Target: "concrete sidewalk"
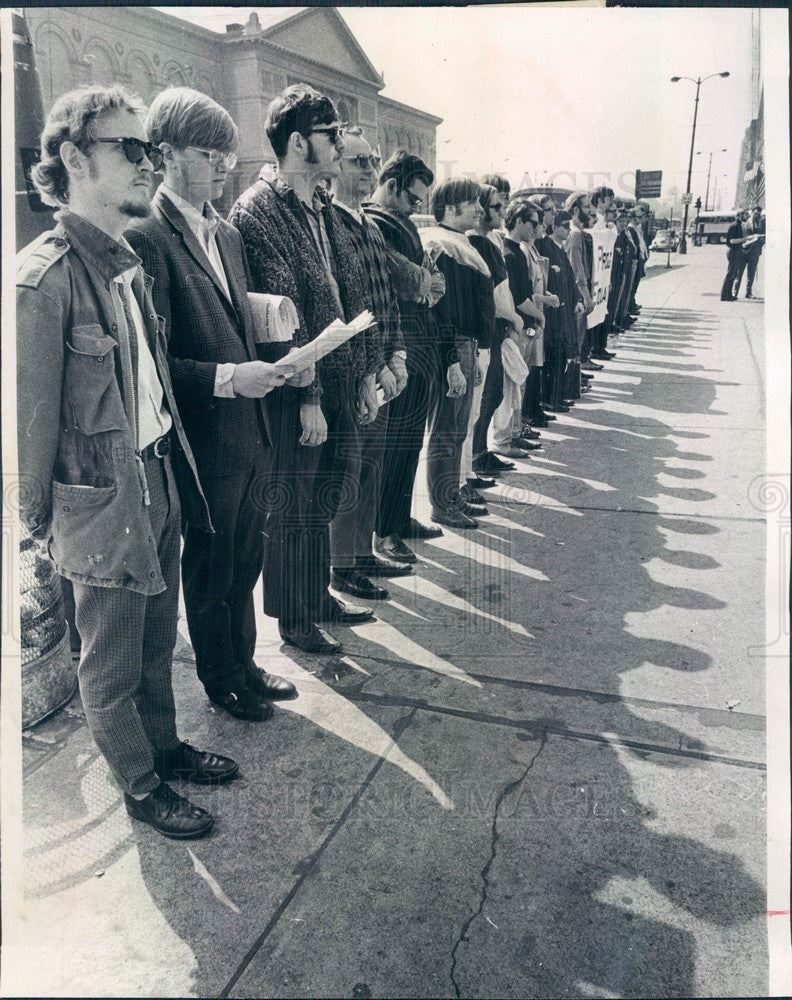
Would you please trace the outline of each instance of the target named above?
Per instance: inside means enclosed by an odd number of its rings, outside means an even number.
[[[610,345],[618,354],[575,408],[541,435],[544,448],[489,492],[492,514],[472,533],[450,531],[434,543],[415,543],[422,560],[414,576],[387,582],[392,594],[372,624],[338,631],[347,655],[320,659],[282,648],[272,622],[261,617],[259,662],[295,681],[301,694],[264,725],[245,724],[213,710],[199,689],[187,642],[182,640],[174,674],[182,736],[194,745],[230,754],[241,762],[241,778],[219,790],[186,787],[185,793],[217,814],[214,830],[204,841],[175,843],[130,820],[85,727],[78,701],[24,736],[25,902],[20,942],[12,930],[4,942],[4,995],[310,997],[657,997],[766,995],[764,596],[765,522],[754,484],[764,464],[763,300],[720,303],[723,248],[703,246],[682,257],[657,255],[639,291],[641,321]]]

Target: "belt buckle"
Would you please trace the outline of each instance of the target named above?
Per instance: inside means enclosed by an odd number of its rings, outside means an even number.
[[[153,450],[155,457],[162,458],[169,453],[169,441],[168,437],[164,435],[158,439],[153,444]]]

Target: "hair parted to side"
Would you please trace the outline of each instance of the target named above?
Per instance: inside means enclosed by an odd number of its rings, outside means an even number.
[[[492,203],[498,199],[500,195],[497,189],[492,185],[485,183],[481,183],[481,191],[478,199],[481,206],[485,213],[485,218],[488,223],[491,222],[490,209]]]
[[[383,185],[393,178],[396,182],[396,195],[400,194],[404,190],[410,188],[418,179],[428,187],[434,182],[434,174],[425,162],[419,157],[401,148],[393,154],[385,163],[379,175],[378,184]]]
[[[149,109],[145,124],[149,140],[155,144],[167,142],[178,149],[193,146],[228,153],[236,148],[239,137],[238,130],[229,113],[209,96],[190,88],[182,87],[169,87],[155,97]]]
[[[541,209],[533,203],[527,200],[520,199],[512,203],[507,210],[504,221],[504,225],[508,232],[512,232],[517,225],[533,217],[539,218],[541,214]]]
[[[486,174],[481,179],[482,185],[488,185],[493,187],[500,193],[509,197],[511,193],[511,184],[505,176],[498,174]]]
[[[47,116],[41,139],[41,161],[31,170],[31,178],[43,202],[55,208],[69,204],[69,176],[60,154],[60,146],[68,140],[84,153],[88,152],[94,143],[94,124],[101,115],[125,109],[135,115],[144,116],[146,108],[139,98],[120,86],[97,86],[74,89],[64,94],[55,102]]]
[[[338,121],[338,113],[332,100],[306,84],[296,84],[287,88],[269,104],[265,123],[265,131],[277,158],[281,160],[285,157],[289,139],[294,132],[298,132],[306,139],[314,125],[326,125]]]
[[[605,198],[614,197],[614,190],[611,188],[603,185],[594,189],[590,196],[591,204],[596,208]]]
[[[460,178],[450,178],[440,182],[435,189],[432,195],[431,204],[432,213],[438,222],[443,221],[448,207],[460,205],[464,203],[478,200],[481,193],[481,186],[478,182],[466,177]]]

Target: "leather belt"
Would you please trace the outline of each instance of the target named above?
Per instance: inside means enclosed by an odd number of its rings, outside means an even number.
[[[161,459],[170,453],[171,449],[170,439],[168,435],[163,435],[147,446],[140,452],[141,458],[145,461],[155,459],[153,458]]]

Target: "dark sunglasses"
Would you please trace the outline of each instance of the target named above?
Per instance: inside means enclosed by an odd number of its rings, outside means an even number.
[[[422,197],[415,194],[408,189],[404,189],[403,193],[407,196],[409,203],[411,207],[416,207],[422,203],[423,199]]]
[[[343,136],[343,126],[337,125],[330,126],[316,126],[312,127],[309,134],[318,133],[323,133],[327,134],[332,144],[336,146]]]
[[[368,169],[369,165],[373,171],[378,171],[381,164],[381,158],[373,154],[369,155],[361,154],[356,156],[345,156],[343,159],[353,163],[362,170]]]
[[[149,159],[154,170],[159,170],[163,162],[163,154],[159,147],[151,142],[131,137],[121,138],[100,138],[93,141],[100,143],[120,144],[128,161],[134,164],[139,164],[145,156]]]

